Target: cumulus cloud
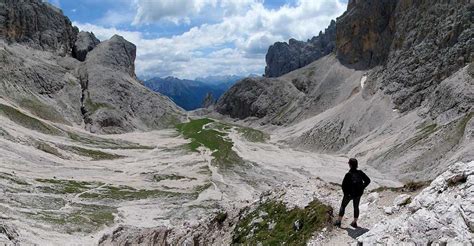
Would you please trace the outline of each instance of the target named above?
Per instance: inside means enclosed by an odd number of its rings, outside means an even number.
[[[93,31],[102,40],[110,38],[113,34],[118,33],[137,45],[137,73],[141,76],[174,76],[192,79],[196,77],[211,75],[226,75],[231,74],[246,75],[252,73],[262,74],[265,66],[265,54],[269,46],[277,41],[283,41],[292,38],[303,40],[316,35],[345,10],[346,4],[339,0],[298,0],[292,5],[285,5],[277,9],[267,9],[261,0],[162,0],[158,1],[144,0],[135,0],[138,7],[135,22],[140,23],[151,23],[167,18],[178,22],[183,21],[190,16],[209,11],[206,6],[228,13],[212,24],[206,23],[194,26],[179,35],[151,39],[145,38],[143,33],[120,30],[115,28],[105,28],[97,25],[78,23],[74,23],[82,30]]]
[[[196,1],[182,0],[162,0],[158,1],[146,0],[136,0],[137,9],[137,13],[135,17],[134,24],[149,24],[163,19],[167,19],[176,23],[183,19],[189,22],[188,15],[198,12]]]
[[[197,16],[195,15],[203,14],[209,17],[219,17],[232,15],[245,10],[251,5],[262,1],[260,0],[134,0],[135,4],[137,7],[137,12],[133,25],[148,24],[164,20],[170,21],[178,24],[182,22],[190,24],[190,18]]]

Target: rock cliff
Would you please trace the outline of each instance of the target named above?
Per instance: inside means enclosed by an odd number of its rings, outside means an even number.
[[[351,1],[348,6],[348,10],[337,20],[336,37],[336,50],[338,59],[344,64],[349,64],[358,68],[372,67],[380,64],[385,61],[390,51],[390,47],[395,33],[395,28],[393,18],[393,14],[396,7],[397,1],[391,0],[369,0],[367,1]]]
[[[34,48],[50,51],[63,56],[71,53],[73,47],[77,37],[78,29],[72,26],[70,20],[64,16],[61,10],[49,4],[34,0],[4,0],[0,2],[0,38],[10,42],[17,42],[22,43]]]
[[[278,42],[271,46],[268,51],[266,57],[266,61],[267,65],[265,69],[265,77],[277,77],[305,66],[318,59],[333,52],[335,47],[336,27],[336,21],[331,21],[330,25],[324,32],[320,32],[319,35],[314,37],[306,42],[290,39],[288,43],[282,42]]]

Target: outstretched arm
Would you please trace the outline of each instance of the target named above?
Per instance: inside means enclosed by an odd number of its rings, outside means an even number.
[[[362,176],[362,178],[364,182],[364,188],[365,188],[369,185],[371,181],[369,177],[362,171],[360,171],[360,172]]]

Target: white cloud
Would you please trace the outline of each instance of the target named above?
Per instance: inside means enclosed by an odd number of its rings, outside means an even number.
[[[108,10],[105,14],[98,22],[100,25],[107,26],[117,26],[121,24],[128,24],[133,21],[135,16],[133,12],[127,11],[128,12],[120,11]]]
[[[97,25],[74,23],[82,30],[93,31],[102,40],[110,38],[115,33],[122,35],[128,40],[136,44],[138,48],[136,66],[139,76],[166,76],[170,75],[185,78],[193,78],[201,76],[234,74],[243,75],[251,73],[263,74],[265,63],[264,55],[269,46],[277,41],[283,41],[292,38],[303,40],[318,34],[323,29],[346,9],[346,4],[339,0],[297,0],[295,4],[282,6],[278,9],[266,9],[261,0],[162,0],[158,1],[146,0],[135,0],[138,7],[135,23],[150,23],[166,19],[179,23],[194,15],[203,14],[213,8],[227,14],[213,24],[204,24],[194,27],[179,35],[150,39],[145,38],[143,33],[126,31],[113,28],[105,28]]]
[[[161,0],[157,1],[147,0],[136,0],[137,9],[137,13],[135,17],[134,23],[135,25],[142,24],[148,24],[165,19],[174,22],[178,24],[181,20],[186,20],[184,21],[189,22],[188,15],[193,14],[199,12],[197,1],[183,0]]]

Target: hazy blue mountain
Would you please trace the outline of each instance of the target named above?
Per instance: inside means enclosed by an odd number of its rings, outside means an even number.
[[[196,81],[199,81],[207,84],[216,85],[229,84],[233,84],[238,81],[244,78],[243,76],[231,75],[226,75],[222,76],[214,76],[200,77],[196,78]]]
[[[186,110],[193,110],[201,107],[208,93],[211,93],[213,98],[217,100],[226,91],[239,80],[241,79],[241,77],[235,76],[211,76],[213,77],[200,78],[205,81],[195,80],[187,80],[174,77],[156,78],[149,79],[144,81],[144,85],[156,92],[163,94],[169,97],[179,106]]]

